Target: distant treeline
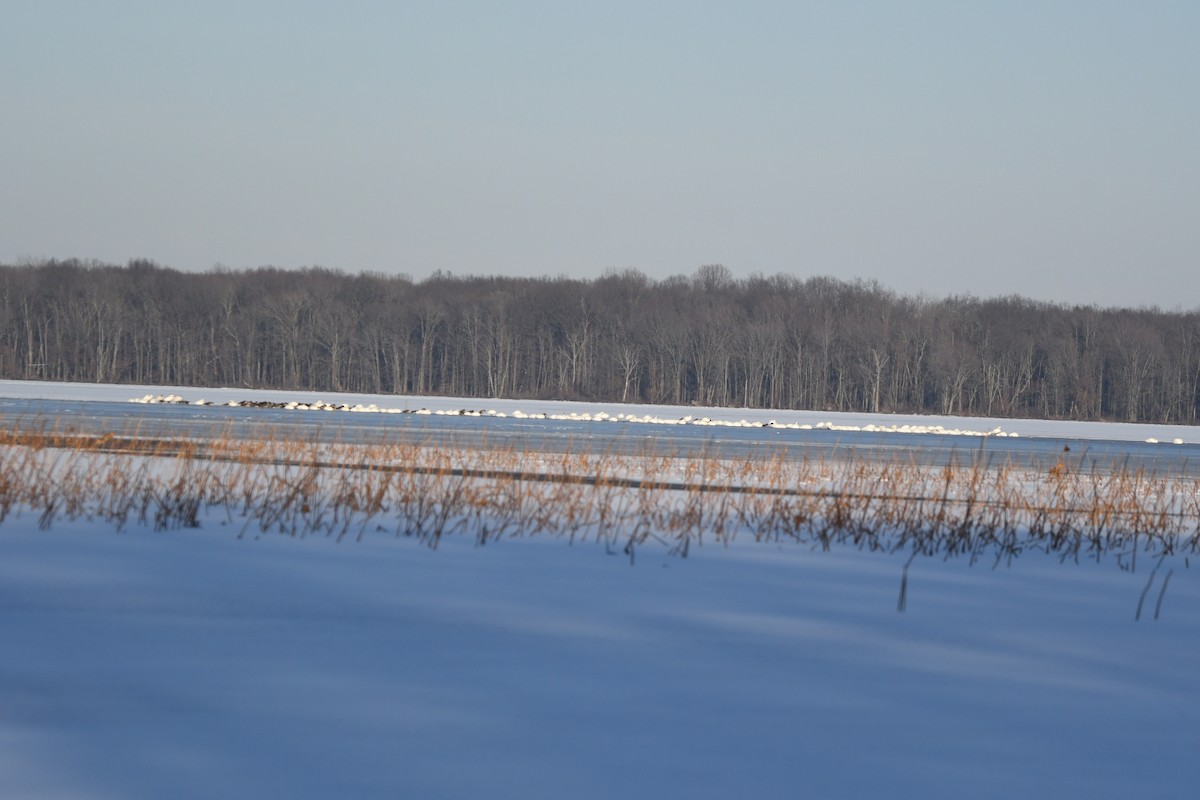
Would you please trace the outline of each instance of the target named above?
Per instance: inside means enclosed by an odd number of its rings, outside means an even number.
[[[736,279],[722,266],[703,266],[692,276],[655,281],[636,271],[610,272],[597,279],[433,276],[424,280],[378,274],[351,275],[324,269],[181,272],[141,260],[120,266],[73,260],[0,267],[0,375],[10,378],[490,397],[527,397],[705,405],[964,414],[1195,423],[1200,402],[1200,313],[1070,307],[1013,297],[983,300],[965,296],[935,299],[900,296],[872,282],[774,275]]]

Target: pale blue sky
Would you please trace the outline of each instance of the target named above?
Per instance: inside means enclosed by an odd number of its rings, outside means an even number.
[[[739,276],[755,271],[874,279],[903,293],[1019,294],[1053,301],[1197,308],[1200,297],[1200,2],[609,2],[588,4],[561,2],[19,2],[0,2],[0,259],[87,256],[117,262],[142,255],[179,268],[325,265],[355,271],[599,276],[606,267],[635,267],[654,277],[693,272],[702,263],[724,263]]]

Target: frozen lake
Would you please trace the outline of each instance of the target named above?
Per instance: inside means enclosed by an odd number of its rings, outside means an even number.
[[[479,548],[465,538],[446,537],[437,550],[381,532],[356,543],[268,534],[238,539],[239,521],[211,511],[194,530],[115,532],[83,518],[39,530],[36,513],[25,511],[0,524],[0,796],[30,798],[288,797],[595,798],[863,797],[1106,798],[1189,796],[1200,779],[1200,688],[1200,582],[1187,557],[1174,558],[1160,616],[1133,617],[1155,562],[1148,558],[1130,572],[1111,554],[1075,563],[1030,550],[1008,564],[917,558],[909,570],[906,613],[895,610],[906,555],[738,541],[695,548],[686,559],[644,546],[635,564],[603,547],[544,537],[506,539]],[[899,446],[918,452],[1020,446],[1023,459],[1093,450],[1184,457],[1193,445],[1150,445],[1141,440],[1187,434],[1187,429],[1046,427],[1026,425],[1017,439],[730,428],[718,429],[437,416],[303,413],[187,406],[135,406],[113,396],[22,397],[43,387],[8,389],[0,407],[6,425],[49,420],[85,428],[126,420],[140,429],[271,425],[369,441],[407,424],[406,436],[586,441],[613,448],[604,436],[652,437],[678,448],[795,446],[800,453]],[[1164,575],[1159,574],[1146,605],[1155,607]]]
[[[907,613],[894,611],[902,558],[843,549],[828,553],[747,545],[695,551],[688,559],[645,555],[636,562],[551,538],[506,542],[481,548],[450,539],[437,551],[391,538],[341,546],[325,539],[240,541],[218,523],[199,531],[110,533],[74,524],[39,533],[33,521],[8,521],[0,535],[0,796],[30,798],[288,797],[609,798],[823,796],[1119,798],[1186,796],[1199,778],[1200,706],[1195,678],[1200,638],[1200,589],[1193,573],[1176,574],[1161,620],[1132,621],[1144,576],[1120,572],[1111,563],[1064,565],[1034,554],[1000,570],[934,561],[914,564]]]

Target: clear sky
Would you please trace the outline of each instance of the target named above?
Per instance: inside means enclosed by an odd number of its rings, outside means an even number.
[[[659,278],[722,262],[740,277],[755,271],[872,279],[903,293],[1000,295],[1085,303],[1200,308],[1200,2],[969,2],[452,2],[72,2],[0,0],[0,261],[78,256],[116,262],[143,256],[180,268],[324,265],[351,271],[597,276],[607,267],[632,267]]]

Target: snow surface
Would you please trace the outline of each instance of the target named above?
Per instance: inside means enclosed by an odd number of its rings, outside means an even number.
[[[81,401],[90,400],[120,402],[142,399],[147,395],[177,395],[190,402],[226,403],[246,400],[307,403],[318,401],[416,412],[493,411],[505,414],[599,416],[631,415],[670,421],[684,419],[707,419],[720,422],[789,425],[851,429],[872,426],[887,429],[911,426],[923,429],[937,428],[966,435],[977,435],[996,431],[1015,436],[1171,443],[1200,442],[1200,433],[1195,427],[1182,425],[987,418],[935,415],[878,414],[798,410],[741,409],[683,406],[496,399],[424,397],[392,395],[162,386],[44,382],[0,380],[0,397]]]
[[[25,798],[376,797],[468,798],[991,797],[1115,798],[1183,796],[1197,786],[1200,715],[1195,678],[1200,630],[1200,588],[1189,570],[1174,577],[1160,620],[1132,620],[1145,575],[1120,572],[1112,563],[1065,565],[1033,554],[997,571],[959,561],[916,561],[910,573],[907,613],[895,612],[902,558],[845,550],[823,551],[750,544],[695,549],[688,559],[644,552],[635,565],[598,547],[542,538],[507,540],[480,548],[449,538],[438,551],[382,534],[355,545],[271,535],[240,541],[218,522],[194,531],[114,533],[71,522],[40,532],[29,514],[0,528],[0,796]]]

